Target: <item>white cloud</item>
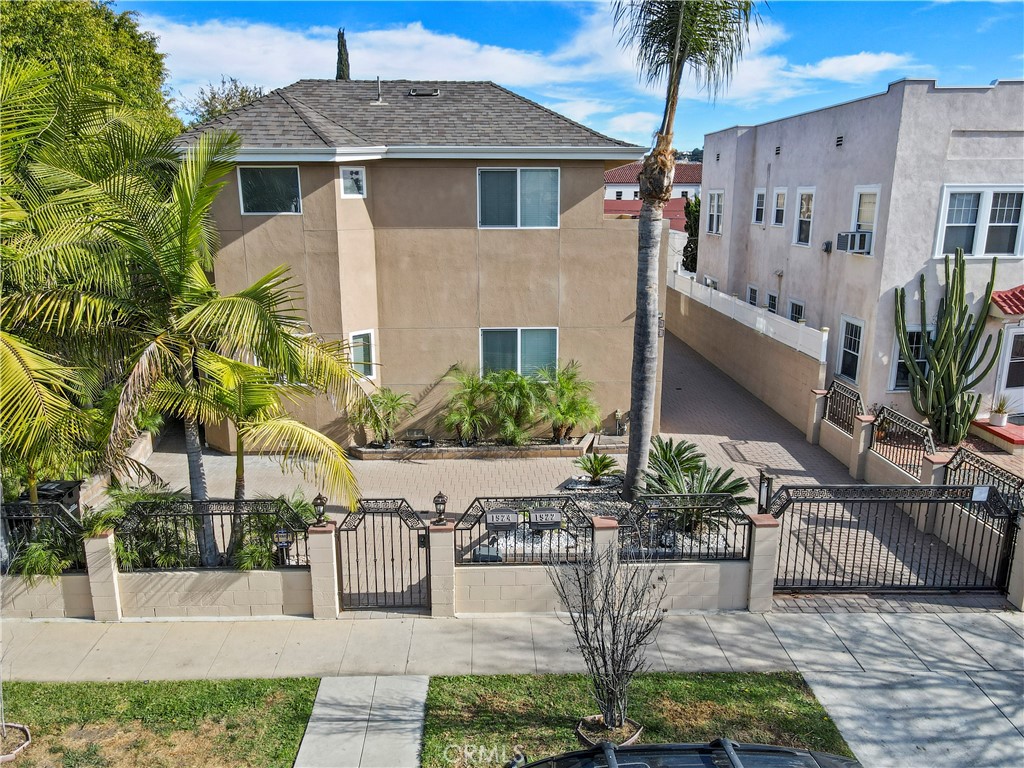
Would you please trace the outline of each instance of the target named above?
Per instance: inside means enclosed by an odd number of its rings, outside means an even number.
[[[604,123],[603,131],[615,137],[624,139],[643,146],[651,144],[655,133],[659,128],[662,116],[660,113],[639,111],[617,115]]]
[[[825,58],[815,64],[792,67],[792,72],[798,76],[810,79],[823,79],[846,83],[857,83],[866,81],[883,72],[909,67],[913,61],[910,56],[886,52],[874,53],[863,51],[856,54]]]

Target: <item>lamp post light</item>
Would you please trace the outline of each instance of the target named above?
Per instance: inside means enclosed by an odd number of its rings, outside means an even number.
[[[312,503],[316,517],[315,525],[320,526],[325,525],[325,516],[328,499],[321,492],[313,499]]]
[[[439,491],[437,495],[433,498],[433,502],[435,509],[436,516],[432,523],[434,525],[445,525],[447,521],[445,515],[445,511],[448,498],[443,492]]]

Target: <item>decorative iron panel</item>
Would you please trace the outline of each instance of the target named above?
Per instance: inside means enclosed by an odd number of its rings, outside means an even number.
[[[43,549],[66,564],[65,571],[85,570],[86,565],[83,538],[83,530],[80,521],[58,502],[50,501],[35,503],[17,501],[2,504],[3,548],[0,552],[0,572],[19,572],[19,564],[30,546]]]
[[[830,385],[826,398],[824,420],[852,435],[854,422],[856,416],[865,414],[865,409],[859,392],[840,382],[834,380]]]
[[[998,488],[1002,496],[1010,507],[1019,513],[1024,512],[1024,478],[1006,470],[981,456],[975,452],[965,448],[959,448],[954,454],[951,460],[946,464],[944,480],[949,485],[990,485]]]
[[[924,456],[936,453],[931,429],[888,407],[881,407],[872,426],[872,435],[871,450],[914,477],[920,477]]]
[[[475,499],[456,522],[455,565],[484,564],[537,564],[569,561],[588,558],[592,550],[593,528],[591,520],[572,497],[565,495],[523,497],[482,497]]]
[[[750,520],[730,494],[645,495],[633,503],[627,512],[619,517],[620,556],[624,559],[641,561],[660,560],[741,560],[749,558]]]

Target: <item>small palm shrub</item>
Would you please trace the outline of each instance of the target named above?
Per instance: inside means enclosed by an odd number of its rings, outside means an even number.
[[[25,543],[13,557],[10,564],[9,572],[21,575],[31,587],[37,583],[39,576],[55,583],[63,572],[71,568],[73,563],[65,544],[48,537],[43,537],[36,540]]]
[[[353,409],[350,420],[355,426],[360,426],[372,433],[375,439],[386,446],[392,442],[398,425],[416,409],[409,394],[396,392],[388,387],[383,387],[376,390],[369,396],[360,400]]]
[[[491,422],[497,430],[499,439],[503,444],[516,446],[525,444],[529,438],[528,429],[536,423],[538,411],[544,397],[543,386],[536,378],[523,376],[515,370],[490,371],[484,378],[485,387],[489,398]]]
[[[749,484],[741,477],[735,476],[733,469],[708,466],[704,455],[693,442],[683,441],[676,443],[671,439],[667,440],[655,436],[652,443],[646,479],[647,492],[651,494],[730,494],[741,505],[753,503],[754,499],[746,494],[749,490]]]
[[[464,369],[461,365],[454,366],[444,379],[456,385],[445,404],[440,424],[443,429],[451,433],[465,446],[480,439],[491,422],[489,410],[489,394],[484,380],[478,375]]]
[[[542,407],[543,416],[552,423],[553,440],[560,443],[570,438],[574,429],[578,426],[590,427],[600,422],[600,414],[597,404],[591,396],[593,383],[582,378],[579,362],[571,361],[562,367],[554,366],[538,372],[538,378],[542,382],[545,398]]]
[[[586,474],[591,485],[600,485],[603,478],[610,477],[623,474],[614,458],[606,454],[585,454],[574,460],[573,464]]]

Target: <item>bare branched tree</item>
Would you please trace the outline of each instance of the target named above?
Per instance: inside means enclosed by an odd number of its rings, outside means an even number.
[[[660,606],[666,590],[666,581],[649,562],[620,560],[617,545],[613,544],[593,554],[593,558],[547,565],[548,573],[566,611],[591,678],[594,695],[606,727],[617,728],[624,724],[627,713],[629,687],[634,678],[650,668],[644,651],[655,639],[663,619],[663,612]]]

